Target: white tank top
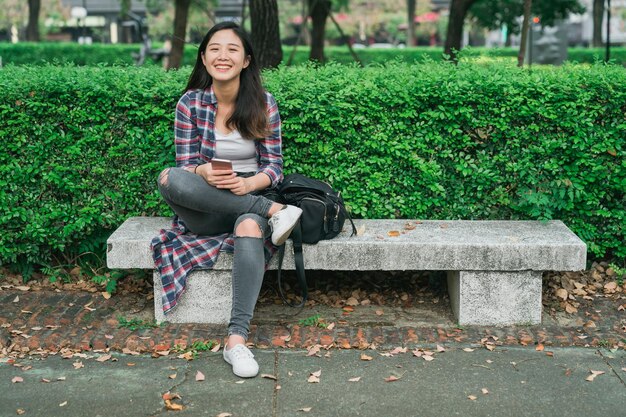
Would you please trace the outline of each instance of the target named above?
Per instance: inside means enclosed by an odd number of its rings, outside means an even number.
[[[254,140],[243,139],[238,130],[234,130],[228,134],[225,135],[215,129],[216,148],[215,151],[215,158],[231,160],[233,165],[234,172],[257,172],[258,166],[256,156],[256,148]]]

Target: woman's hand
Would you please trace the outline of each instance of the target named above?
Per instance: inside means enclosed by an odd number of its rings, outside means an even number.
[[[244,195],[254,191],[254,187],[252,183],[248,178],[238,177],[233,170],[215,170],[211,169],[210,163],[198,166],[196,170],[196,174],[200,175],[207,183],[219,189],[226,189],[237,195]]]

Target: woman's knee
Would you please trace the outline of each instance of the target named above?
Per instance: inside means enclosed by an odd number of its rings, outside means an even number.
[[[166,168],[159,174],[158,181],[159,185],[164,186],[168,185],[169,177],[169,173],[171,168]]]
[[[240,237],[256,237],[261,238],[263,235],[262,229],[262,225],[265,219],[258,215],[249,213],[239,216],[234,226],[235,236]]]

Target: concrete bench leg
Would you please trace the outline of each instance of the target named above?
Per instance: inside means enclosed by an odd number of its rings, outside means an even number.
[[[175,308],[165,316],[162,309],[162,288],[160,276],[158,271],[154,271],[154,294],[155,316],[157,322],[167,321],[174,323],[195,323],[228,324],[232,305],[232,282],[231,271],[199,270],[191,273],[188,278],[185,292],[180,298]]]
[[[537,324],[541,323],[542,301],[542,271],[516,271],[512,272],[494,271],[448,271],[448,289],[454,314],[460,325],[516,325]]]

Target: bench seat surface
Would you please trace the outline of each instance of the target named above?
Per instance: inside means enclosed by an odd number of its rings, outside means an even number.
[[[560,221],[488,221],[438,220],[421,221],[405,220],[354,220],[360,235],[351,237],[349,223],[345,225],[342,233],[334,239],[320,242],[316,245],[304,245],[305,265],[306,269],[333,270],[385,270],[512,271],[532,270],[539,271],[576,271],[586,268],[586,245]],[[172,219],[163,217],[134,217],[129,219],[108,238],[107,263],[110,268],[129,269],[154,269],[150,246],[150,241],[161,229],[170,227]],[[232,266],[232,255],[222,253],[215,267],[216,270],[230,270]],[[283,269],[294,269],[291,241],[288,241]],[[273,258],[270,269],[277,268],[277,257]]]

